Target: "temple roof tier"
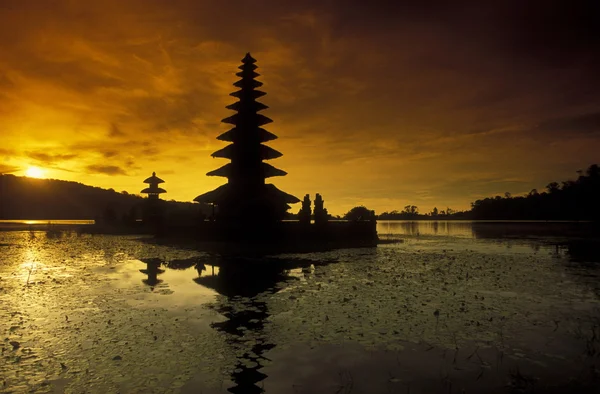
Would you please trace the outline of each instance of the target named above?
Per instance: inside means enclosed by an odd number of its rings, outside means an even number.
[[[278,176],[284,176],[288,174],[285,171],[278,169],[271,165],[264,162],[260,164],[262,172],[261,174],[264,178],[268,178]],[[208,176],[218,176],[230,178],[236,176],[232,174],[233,170],[232,171],[233,167],[231,163],[228,163],[215,170],[211,171],[206,174]]]
[[[282,153],[268,146],[262,144],[258,146],[259,154],[261,160],[269,160],[277,158],[282,156]],[[210,155],[214,158],[218,157],[223,158],[232,159],[235,155],[235,144],[230,144],[224,148],[219,150]]]
[[[236,127],[234,127],[228,131],[218,136],[217,139],[223,141],[229,142],[233,142],[239,139],[240,135],[244,133],[244,131]],[[254,129],[257,136],[259,142],[265,142],[277,139],[278,137],[274,134],[262,128]]]
[[[155,194],[166,193],[166,190],[157,187],[153,188],[154,187],[150,187],[142,190],[140,193],[146,193]]]
[[[228,183],[213,190],[198,196],[193,200],[202,203],[210,203],[217,204],[230,197],[231,191],[231,187]],[[268,196],[270,200],[277,200],[282,203],[289,204],[294,204],[300,202],[298,198],[282,191],[272,184],[265,184],[264,193]]]
[[[242,71],[236,73],[235,75],[239,77],[244,77],[255,78],[259,76],[260,76],[260,74],[251,69],[239,67],[242,68]]]
[[[248,70],[252,71],[258,68],[255,64],[243,64],[237,68],[244,70]]]
[[[243,59],[241,61],[245,64],[252,63],[256,63],[257,61],[257,60],[253,58],[249,52],[247,52]]]
[[[242,101],[238,101],[234,103],[227,106],[225,107],[228,109],[239,111],[243,109],[246,110],[251,110],[255,112],[257,112],[261,110],[269,108],[268,106],[262,103],[255,101],[249,102],[251,103],[246,103]]]
[[[157,177],[155,172],[153,172],[151,177],[148,178],[143,181],[145,183],[151,184],[153,183],[157,184],[162,183],[166,182],[165,181]]]
[[[240,113],[237,113],[229,117],[222,119],[221,122],[230,124],[234,125],[238,125],[242,123],[242,121],[247,122],[252,126],[261,126],[272,122],[271,119],[261,114],[251,114],[251,117]]]
[[[254,79],[247,78],[243,78],[233,84],[235,86],[241,88],[255,88],[263,86],[263,83],[259,81],[254,80]]]
[[[229,94],[230,96],[238,98],[246,97],[248,96],[254,99],[264,96],[267,93],[257,90],[249,90],[251,91],[245,90],[239,90]]]

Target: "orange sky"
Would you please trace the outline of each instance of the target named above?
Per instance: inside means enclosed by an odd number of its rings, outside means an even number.
[[[270,179],[281,189],[301,198],[305,193],[321,193],[331,214],[340,214],[361,203],[379,212],[416,204],[423,213],[434,207],[466,209],[474,199],[506,192],[517,194],[576,176],[575,171],[600,160],[599,38],[597,12],[563,2],[504,2],[500,5],[460,2],[408,6],[389,1],[297,1],[107,0],[99,2],[68,0],[30,1],[2,0],[0,10],[0,172],[21,175],[32,165],[45,169],[46,176],[136,193],[143,188],[142,180],[155,171],[165,180],[166,198],[187,201],[223,183],[224,179],[204,175],[226,161],[209,157],[212,152],[226,145],[214,138],[229,127],[218,122],[233,113],[223,107],[235,100],[229,96],[240,60],[248,50],[256,58],[267,95],[260,100],[271,108],[263,112],[275,121],[265,127],[280,137],[268,144],[285,154],[270,163],[289,172],[286,177]]]

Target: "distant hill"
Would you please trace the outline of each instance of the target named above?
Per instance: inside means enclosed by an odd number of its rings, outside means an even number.
[[[109,209],[118,219],[131,214],[137,218],[141,217],[143,197],[90,186],[75,182],[50,179],[39,179],[9,175],[0,175],[0,219],[35,219],[44,220],[79,219],[95,219],[102,218]],[[208,206],[195,203],[169,201],[165,201],[168,212],[175,216],[183,216],[202,212],[206,215],[211,214]]]

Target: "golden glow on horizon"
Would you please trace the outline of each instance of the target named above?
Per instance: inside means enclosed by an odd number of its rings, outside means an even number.
[[[25,174],[27,177],[36,178],[44,178],[45,174],[44,170],[34,166],[30,166],[26,171]]]

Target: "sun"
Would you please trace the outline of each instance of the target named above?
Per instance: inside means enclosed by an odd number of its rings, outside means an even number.
[[[25,174],[27,177],[36,178],[43,178],[45,173],[46,172],[38,167],[32,166],[31,166],[26,170]]]

